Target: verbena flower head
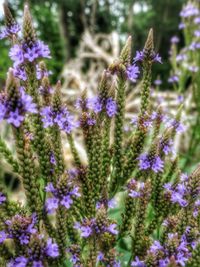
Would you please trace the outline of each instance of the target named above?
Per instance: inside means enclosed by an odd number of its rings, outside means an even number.
[[[103,234],[108,233],[114,236],[118,234],[118,230],[116,229],[117,225],[118,224],[114,223],[109,219],[105,217],[105,212],[104,207],[101,207],[101,208],[97,214],[97,218],[85,219],[80,223],[80,222],[75,223],[75,224],[74,228],[80,231],[81,235],[81,237],[86,238],[97,235],[100,238]]]
[[[81,196],[79,192],[79,190],[78,186],[76,186],[70,181],[63,177],[62,179],[61,177],[56,186],[53,185],[53,183],[49,183],[46,187],[46,192],[48,192],[52,194],[54,196],[52,197],[47,198],[46,203],[46,208],[48,213],[53,213],[59,206],[63,206],[67,209],[69,209],[73,203],[74,199]]]
[[[140,260],[139,257],[136,256],[135,260],[133,262],[132,260],[131,267],[146,267],[146,263],[145,265],[144,261]]]
[[[12,36],[17,34],[20,30],[20,26],[16,23],[12,25],[10,25],[10,26],[3,29],[0,33],[0,39],[6,38],[8,37],[12,37]]]
[[[74,118],[67,109],[66,107],[62,107],[60,110],[56,110],[52,107],[50,106],[46,106],[41,109],[41,114],[43,123],[45,128],[50,127],[54,126],[52,125],[57,125],[61,130],[69,134],[78,124],[75,122]]]
[[[1,191],[0,194],[0,205],[6,201],[6,197]]]
[[[97,258],[97,262],[100,263],[104,264],[106,266],[120,267],[121,266],[120,261],[117,260],[115,255],[113,254],[116,254],[114,250],[111,253],[111,255],[106,255],[106,253],[100,252],[98,254]]]
[[[196,6],[191,3],[188,3],[182,10],[180,13],[180,16],[184,18],[192,17],[198,15],[199,15],[199,10]]]
[[[172,44],[175,44],[179,43],[180,39],[176,36],[173,36],[170,41],[171,41]]]
[[[132,198],[138,198],[142,196],[143,195],[143,191],[145,184],[142,182],[136,181],[135,179],[131,179],[127,185],[128,196],[130,196]]]
[[[37,217],[36,214],[31,215],[33,216],[28,216],[16,215],[10,220],[8,220],[5,222],[7,231],[6,229],[7,238],[11,238],[19,241],[21,245],[28,244],[30,240],[31,235],[36,233],[37,231],[36,225],[37,221]]]
[[[164,163],[163,161],[158,155],[152,156],[146,153],[144,153],[140,155],[138,159],[139,159],[139,169],[142,170],[151,170],[156,173],[161,172],[163,171]]]
[[[139,68],[139,67],[134,64],[132,65],[130,65],[127,69],[126,74],[127,72],[127,76],[129,80],[135,83],[137,80],[139,73],[140,73]]]
[[[20,27],[13,17],[6,3],[3,4],[3,5],[5,16],[5,24],[6,24],[5,28],[2,29],[0,33],[0,39],[7,38],[7,37],[12,38],[17,35],[17,34],[20,30]]]
[[[8,265],[9,267],[24,266],[24,267],[28,266],[41,267],[45,267],[49,259],[51,261],[59,256],[59,252],[58,245],[54,242],[53,242],[51,238],[44,240],[41,236],[35,235],[33,235],[31,239],[30,244],[26,249],[26,255],[17,257],[10,261]]]
[[[76,245],[74,244],[70,246],[67,250],[67,251],[70,255],[70,260],[75,267],[82,266],[81,263],[81,249],[79,245]]]
[[[96,97],[88,98],[86,101],[86,107],[91,110],[93,110],[95,114],[97,114],[103,111],[107,112],[106,113],[110,118],[114,116],[117,112],[117,106],[115,100],[111,97],[105,98],[107,99],[101,98],[98,96],[94,96]],[[77,102],[77,104],[76,107],[78,104]],[[81,106],[80,104],[79,106]]]
[[[15,127],[19,127],[24,120],[25,118],[26,113],[37,113],[37,111],[36,104],[33,103],[32,98],[30,95],[26,94],[24,89],[23,87],[19,87],[15,81],[13,80],[10,85],[8,81],[8,84],[6,90],[6,91],[1,93],[0,96],[0,120],[7,120],[7,122],[15,126]],[[11,69],[8,75],[8,80],[13,79],[12,75],[12,71]]]
[[[156,86],[160,86],[162,84],[162,80],[158,79],[157,78],[154,82],[154,83]]]
[[[142,51],[136,51],[136,55],[133,60],[134,60],[134,64],[135,63],[139,61],[144,61],[145,59],[145,54],[144,50]],[[151,56],[152,63],[153,62],[157,62],[161,64],[162,64],[162,60],[158,53],[153,52]]]
[[[38,41],[35,42],[32,47],[30,47],[26,44],[25,43],[21,45],[22,44],[15,44],[10,50],[9,55],[11,59],[14,63],[14,67],[16,67],[20,65],[26,64],[26,62],[33,62],[37,60],[35,59],[50,58],[50,52],[48,46],[43,43],[43,42],[38,40]]]

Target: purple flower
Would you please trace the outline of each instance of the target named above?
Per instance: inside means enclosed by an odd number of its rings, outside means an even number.
[[[162,81],[160,79],[156,79],[154,82],[155,85],[158,86],[162,84]]]
[[[23,81],[26,81],[27,79],[27,75],[25,71],[22,67],[16,66],[17,67],[13,68],[13,72],[14,76],[18,78]]]
[[[183,199],[183,195],[181,193],[177,192],[173,192],[171,196],[171,200],[173,203],[177,203],[182,207],[186,207],[188,204],[187,200]]]
[[[90,219],[84,219],[81,224],[80,222],[75,223],[74,228],[81,231],[81,237],[88,238],[89,236],[96,235],[100,235],[106,232],[110,233],[114,235],[118,234],[118,231],[115,229],[117,225],[114,223],[110,223],[110,221],[105,219],[104,224],[99,224],[96,218],[92,218]]]
[[[45,70],[40,68],[40,67],[37,63],[36,68],[36,77],[39,81],[40,80],[45,76],[47,77],[53,73],[50,71]]]
[[[45,129],[46,128],[50,126],[53,126],[53,113],[50,106],[46,106],[48,107],[43,107],[41,111],[42,119]]]
[[[136,51],[136,55],[134,59],[134,62],[141,61],[145,60],[144,59],[144,52],[142,51]]]
[[[52,165],[56,165],[56,161],[54,153],[52,152],[50,156],[50,162]]]
[[[43,41],[38,40],[35,45],[35,49],[37,54],[38,54],[39,57],[44,58],[51,58],[50,53],[50,51],[48,45],[45,45]]]
[[[12,111],[9,113],[9,117],[7,118],[7,122],[14,125],[15,127],[19,127],[20,126],[22,121],[24,121],[24,116],[23,116],[19,114],[19,110],[17,108],[16,110],[12,112]]]
[[[69,113],[67,109],[63,107],[58,111],[53,110],[53,107],[47,106],[45,107],[43,107],[41,111],[42,120],[45,128],[50,127],[54,125],[57,125],[59,128],[67,133],[71,133],[72,130],[76,127],[77,127],[77,123],[75,123],[73,116]]]
[[[107,99],[106,102],[106,110],[107,114],[109,117],[113,117],[117,112],[117,106],[115,101],[111,98],[111,97]]]
[[[184,99],[183,95],[178,95],[177,100],[180,105],[184,100]]]
[[[172,75],[174,76],[169,77],[168,82],[171,83],[178,83],[179,81],[179,77],[176,75]]]
[[[6,199],[5,195],[1,192],[0,193],[0,205],[6,201]]]
[[[177,260],[176,258],[176,263],[182,265],[180,266],[185,266],[185,262],[187,262],[189,257],[187,257],[183,254],[185,253],[178,253],[176,256]]]
[[[187,50],[191,51],[195,51],[195,50],[200,48],[200,44],[196,42],[193,41],[187,48]]]
[[[167,190],[165,191],[172,192],[173,186],[172,188],[172,184],[173,183],[169,182],[165,184],[164,183],[163,188]]]
[[[116,230],[117,225],[115,224],[111,224],[107,227],[107,231],[115,235],[119,234],[118,233],[118,230]]]
[[[179,43],[180,39],[176,36],[173,36],[170,41],[171,41],[172,44],[175,44]]]
[[[145,59],[145,55],[144,51],[136,51],[136,55],[134,59],[134,63],[138,61],[144,61]],[[151,54],[151,59],[153,62],[157,62],[162,64],[162,60],[158,53],[153,52],[152,56]]]
[[[54,258],[59,256],[59,249],[57,244],[52,242],[52,240],[50,237],[47,241],[46,250],[46,255],[48,255],[50,257]]]
[[[7,122],[12,124],[16,127],[19,127],[24,120],[26,112],[35,113],[37,112],[36,105],[32,102],[32,98],[24,92],[24,88],[20,87],[19,89],[18,87],[18,92],[15,92],[15,95],[11,95],[11,96],[6,92],[1,93],[0,96],[0,120],[3,119],[7,120]]]
[[[196,37],[200,37],[200,30],[195,30],[194,33],[195,38]]]
[[[140,261],[138,257],[136,255],[135,261],[132,261],[131,266],[132,267],[146,267],[146,263],[145,265],[144,261]]]
[[[88,119],[87,117],[87,124],[90,126],[92,126],[96,124],[96,120],[94,119],[89,117]]]
[[[186,27],[185,23],[181,22],[178,27],[179,29],[180,30],[184,29]]]
[[[32,236],[31,243],[31,245],[33,241],[33,246],[29,246],[26,252],[26,258],[22,256],[20,256],[14,259],[10,262],[8,266],[12,267],[19,266],[19,267],[24,266],[44,267],[45,265],[43,261],[44,260],[45,262],[47,258],[55,258],[59,256],[58,244],[54,243],[53,243],[51,238],[47,239],[47,242],[44,240],[42,235],[38,235],[36,234]]]
[[[83,110],[91,109],[92,110],[97,114],[104,110],[105,110],[107,114],[109,117],[113,117],[117,112],[117,107],[116,103],[112,97],[106,98],[107,99],[101,98],[99,97],[101,96],[97,96],[89,98],[87,100],[83,100],[79,98],[76,103],[76,108],[80,108]],[[88,120],[87,124],[89,125],[93,125],[97,122],[92,118],[90,118],[90,116],[87,112],[88,116]]]
[[[43,42],[38,40],[30,47],[26,44],[21,45],[17,44],[14,45],[10,50],[9,57],[14,61],[14,65],[15,67],[19,65],[20,65],[26,61],[31,62],[35,61],[38,58],[50,58],[50,52],[48,46],[43,43]]]
[[[129,194],[128,195],[133,198],[139,198],[141,195],[141,193],[134,190],[130,190]]]
[[[189,177],[186,173],[182,173],[180,176],[181,183],[182,182],[183,182],[187,181]]]
[[[9,55],[12,61],[14,61],[14,65],[15,67],[23,63],[24,61],[24,56],[21,46],[17,44],[15,44],[10,50]]]
[[[170,119],[166,122],[166,126],[169,127],[175,128],[173,129],[176,130],[177,133],[181,133],[185,131],[186,129],[186,127],[180,122],[175,119]]]
[[[170,140],[165,140],[161,139],[160,144],[162,152],[163,151],[165,155],[168,155],[170,153],[174,153],[173,142],[170,138]]]
[[[86,238],[90,236],[92,233],[92,229],[88,226],[82,226],[80,227],[81,233],[81,237],[86,237]]]
[[[48,198],[46,201],[46,208],[48,213],[50,214],[54,212],[59,206],[59,200],[57,198],[53,197],[54,198]]]
[[[20,28],[18,24],[16,23],[15,23],[10,26],[3,29],[0,33],[0,39],[6,38],[8,37],[12,37],[12,35],[16,35],[20,30]]]
[[[138,66],[137,66],[134,64],[130,66],[127,68],[127,76],[129,80],[135,83],[137,79],[140,72]]]
[[[32,267],[44,267],[43,263],[40,261],[34,261],[32,265]]]
[[[6,235],[5,231],[0,231],[0,244],[4,242],[5,239],[6,241],[7,237],[7,233]]]
[[[187,60],[187,55],[185,54],[178,54],[176,57],[176,62],[180,62],[186,60]],[[176,82],[177,79],[176,76],[177,75],[170,77],[172,82]]]
[[[96,209],[100,209],[103,205],[105,208],[107,206],[109,208],[114,208],[116,205],[116,200],[114,199],[106,200],[108,199],[102,199],[96,203]]]
[[[163,171],[164,163],[159,156],[154,156],[152,157],[146,153],[145,153],[141,155],[140,154],[139,161],[139,169],[142,170],[146,170],[150,169],[154,171],[156,173],[161,172]]]
[[[40,56],[37,54],[36,47],[33,46],[32,48],[27,48],[25,53],[24,54],[24,58],[28,60],[30,62],[32,62]]]
[[[199,68],[198,66],[193,66],[195,65],[192,66],[191,64],[189,67],[188,65],[188,70],[194,73],[198,72]]]
[[[160,259],[159,262],[159,267],[168,267],[170,262],[169,259],[170,258],[166,258],[164,259]]]
[[[196,17],[195,19],[194,17],[194,23],[196,24],[200,24],[200,17]]]
[[[19,215],[15,215],[11,220],[7,220],[6,222],[8,237],[11,238],[18,240],[23,246],[23,244],[27,244],[29,243],[31,234],[33,234],[37,232],[37,230],[35,227],[37,220],[36,214],[35,213],[30,217],[26,217]]]
[[[8,267],[26,267],[28,263],[28,259],[23,256],[20,256],[18,257],[13,260],[12,260],[8,263]]]
[[[151,246],[150,249],[150,251],[154,253],[160,250],[162,251],[163,250],[163,246],[161,245],[159,241],[155,240]]]
[[[102,261],[104,258],[104,254],[101,252],[99,252],[97,257],[97,261]]]
[[[94,96],[96,97],[88,98],[87,103],[87,108],[92,109],[96,114],[102,111],[103,107],[102,102],[99,96]]]
[[[46,203],[46,208],[48,213],[53,213],[59,206],[60,205],[64,206],[67,209],[69,209],[73,203],[73,198],[75,198],[80,197],[80,193],[77,191],[79,190],[78,187],[72,185],[72,183],[66,181],[66,185],[63,189],[62,181],[60,180],[56,186],[56,187],[51,183],[49,183],[46,187],[46,191],[51,193],[54,196],[51,198],[47,198]],[[61,186],[62,190],[60,188]]]
[[[199,15],[199,11],[197,7],[195,7],[192,3],[188,3],[182,10],[180,13],[180,16],[184,18],[186,18],[194,16]]]

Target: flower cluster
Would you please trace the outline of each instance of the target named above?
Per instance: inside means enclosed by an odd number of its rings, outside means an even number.
[[[20,266],[24,267],[29,266],[38,267],[42,267],[46,266],[48,258],[51,261],[59,256],[59,251],[58,246],[55,242],[54,244],[51,238],[47,239],[47,241],[43,240],[41,236],[35,236],[34,235],[31,241],[31,245],[28,249],[27,254],[26,256],[19,256],[11,260],[8,264],[9,267],[13,267]]]
[[[48,213],[53,213],[60,205],[66,207],[64,208],[69,209],[73,203],[73,199],[81,196],[79,192],[79,188],[78,187],[73,185],[72,182],[60,179],[60,180],[56,186],[56,187],[51,183],[49,183],[46,187],[46,192],[50,192],[53,196],[54,197],[47,198],[46,203],[46,208]],[[66,181],[66,185],[65,183]]]
[[[20,30],[20,26],[16,23],[14,24],[13,24],[3,29],[0,33],[0,39],[7,38],[7,37],[11,37],[12,35],[16,35]]]
[[[139,69],[139,67],[134,64],[132,65],[130,65],[127,69],[127,76],[129,80],[135,83],[137,79],[140,72]]]
[[[24,89],[23,87],[19,87],[19,88],[14,89],[15,91],[10,93],[8,92],[2,92],[0,95],[0,121],[4,119],[5,120],[16,127],[19,127],[24,120],[25,118],[26,113],[37,113],[36,103],[33,103],[32,98],[30,95],[26,94]]]
[[[172,264],[176,264],[176,266],[185,266],[186,263],[191,256],[191,249],[194,249],[195,247],[198,243],[194,242],[193,238],[190,238],[191,231],[192,232],[190,227],[187,227],[185,233],[179,237],[178,233],[168,233],[167,238],[164,244],[161,244],[159,241],[155,240],[148,250],[146,255],[145,260],[140,260],[137,256],[135,260],[135,261],[132,262],[131,266],[135,267],[139,267],[143,266],[144,267],[149,266],[145,263],[147,263],[149,259],[153,259],[155,264],[155,266],[164,267],[170,266]]]
[[[112,97],[109,97],[105,99],[98,96],[94,97],[92,97],[85,100],[82,100],[80,97],[76,102],[76,108],[80,108],[84,109],[85,108],[91,110],[96,114],[97,114],[105,110],[105,111],[110,118],[114,116],[117,112],[117,107],[116,103]]]
[[[200,193],[200,187],[198,186],[196,186],[195,191],[195,195],[192,189],[191,191],[190,184],[190,180],[191,178],[186,175],[182,174],[180,178],[180,182],[175,185],[174,186],[171,182],[164,184],[165,192],[171,195],[171,201],[178,204],[182,207],[185,207],[189,205],[190,197],[193,197],[194,201],[196,198],[193,209],[194,209],[194,214],[196,214],[197,216],[199,203],[198,197]]]
[[[184,18],[192,17],[198,15],[199,15],[199,11],[197,7],[193,4],[192,3],[188,3],[182,10],[180,13],[180,16]]]
[[[11,49],[9,53],[9,55],[11,59],[14,63],[14,67],[16,67],[22,64],[25,64],[26,61],[31,62],[32,62],[39,58],[50,58],[50,51],[47,45],[45,45],[42,41],[38,40],[30,47],[26,44],[24,43],[23,45],[15,44]]]
[[[50,127],[54,126],[52,125],[57,125],[61,130],[69,134],[77,125],[77,124],[74,120],[74,118],[67,109],[67,108],[64,107],[59,110],[54,110],[54,108],[50,106],[46,106],[41,109],[41,114],[43,123],[45,128]]]
[[[162,159],[158,155],[152,156],[150,154],[144,153],[140,155],[138,159],[139,159],[139,169],[142,170],[151,170],[156,173],[161,172],[163,171],[164,163]]]
[[[6,231],[2,232],[3,237],[4,235],[4,240],[1,241],[3,241],[8,238],[10,239],[10,238],[16,241],[19,241],[21,245],[24,245],[29,243],[31,235],[37,232],[36,225],[37,221],[37,217],[36,214],[31,215],[33,216],[28,216],[16,215],[10,220],[6,220],[5,223],[6,227]]]
[[[134,58],[134,63],[138,62],[139,61],[144,61],[146,56],[145,53],[144,49],[143,51],[136,51],[136,56]],[[158,53],[153,52],[151,56],[151,60],[154,62],[158,62],[158,63],[162,64],[162,60]]]
[[[2,193],[0,191],[0,205],[6,201],[6,196]]]
[[[142,196],[144,187],[145,186],[144,182],[140,182],[135,180],[136,179],[131,179],[128,184],[127,186],[128,194],[131,198],[138,198]]]
[[[100,235],[107,232],[113,235],[117,235],[118,233],[117,229],[115,228],[117,227],[116,223],[109,223],[109,221],[107,221],[100,223],[94,218],[90,219],[86,219],[82,221],[82,223],[77,222],[74,227],[76,228],[74,229],[80,230],[81,234],[81,237],[87,238],[91,236]]]

